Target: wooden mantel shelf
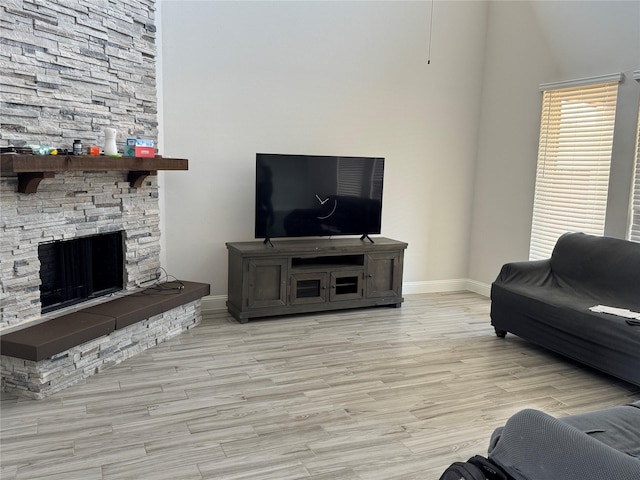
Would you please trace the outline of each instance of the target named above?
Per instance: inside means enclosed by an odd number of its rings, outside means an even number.
[[[188,159],[156,157],[121,157],[78,155],[57,155],[51,156],[5,154],[0,156],[2,174],[18,174],[18,193],[35,193],[41,181],[45,178],[53,178],[56,172],[79,171],[129,171],[128,180],[133,188],[139,188],[147,176],[157,174],[157,170],[188,170]]]

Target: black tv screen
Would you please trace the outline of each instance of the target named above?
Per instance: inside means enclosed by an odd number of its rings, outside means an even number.
[[[381,230],[381,216],[384,164],[384,158],[277,154],[257,153],[256,161],[255,237],[264,239],[290,237],[379,234]]]

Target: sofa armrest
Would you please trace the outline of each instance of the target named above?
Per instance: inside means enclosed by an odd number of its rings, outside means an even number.
[[[516,282],[520,284],[539,285],[544,285],[552,280],[551,267],[550,259],[543,259],[543,260],[512,262],[504,264],[497,278],[494,283],[499,284],[503,284],[511,282]]]
[[[489,446],[489,458],[504,469],[517,480],[547,480],[551,479],[574,480],[600,480],[604,479],[633,480],[640,478],[640,459],[623,453],[593,438],[574,427],[540,411],[526,408],[512,416],[503,427],[494,432]]]

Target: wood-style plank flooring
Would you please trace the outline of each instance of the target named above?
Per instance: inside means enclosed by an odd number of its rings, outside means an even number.
[[[489,322],[489,299],[472,293],[463,293],[408,295],[403,308],[379,308],[277,318],[240,324],[226,314],[206,315],[199,327],[47,399],[34,401],[3,393],[1,407],[0,479],[15,479],[172,479],[278,479],[352,479],[385,480],[437,479],[449,463],[486,452],[491,432],[516,411],[530,406],[560,416],[626,403],[640,398],[639,388],[571,362],[509,334],[506,339],[497,339]]]

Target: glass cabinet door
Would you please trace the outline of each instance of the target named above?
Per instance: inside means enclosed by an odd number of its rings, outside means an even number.
[[[364,276],[363,271],[342,271],[340,272],[332,272],[331,275],[330,301],[350,300],[363,298],[363,280]]]
[[[320,303],[326,301],[327,275],[325,272],[314,272],[312,273],[296,273],[291,275],[290,284],[290,302],[292,305],[299,304]]]

